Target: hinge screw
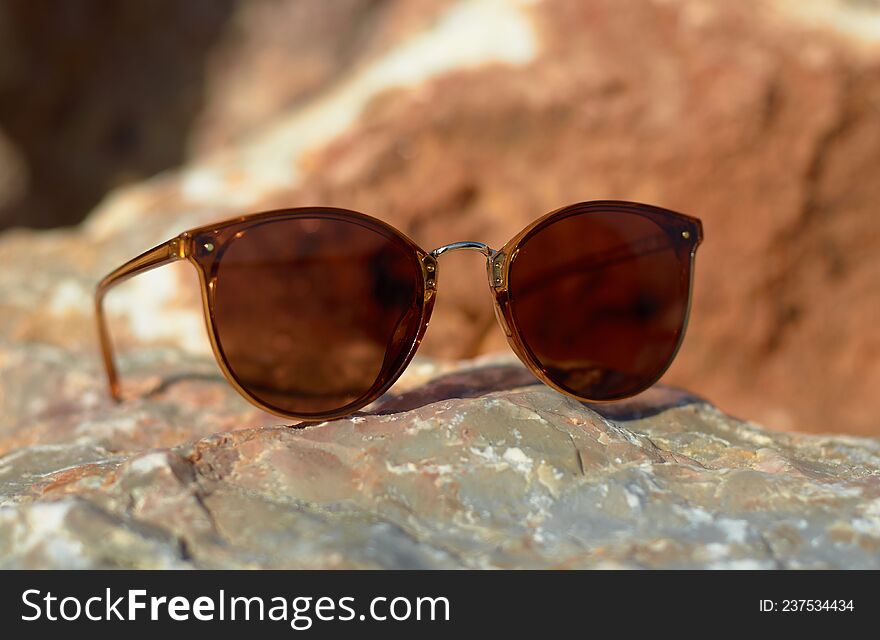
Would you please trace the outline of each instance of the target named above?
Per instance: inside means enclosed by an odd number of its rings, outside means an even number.
[[[426,267],[426,271],[429,273],[433,273],[435,270],[435,266],[432,264],[427,264]]]
[[[494,278],[493,280],[495,285],[500,285],[502,282],[503,256],[499,256],[493,263]]]
[[[689,231],[683,231],[681,234],[681,236],[685,239],[689,239],[691,235]]]

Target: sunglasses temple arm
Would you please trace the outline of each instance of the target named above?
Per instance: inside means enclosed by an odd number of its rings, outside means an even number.
[[[109,391],[112,398],[120,402],[121,398],[119,379],[113,353],[113,346],[109,331],[104,305],[104,297],[111,288],[137,275],[179,260],[185,258],[183,238],[178,237],[147,251],[117,268],[101,280],[97,287],[95,297],[95,306],[99,340],[109,385]]]

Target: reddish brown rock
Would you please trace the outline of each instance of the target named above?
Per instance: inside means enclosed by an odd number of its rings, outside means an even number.
[[[698,256],[696,298],[688,339],[667,379],[705,393],[727,409],[779,428],[877,432],[875,388],[880,384],[880,338],[872,328],[880,300],[880,239],[876,204],[880,199],[880,54],[847,45],[838,35],[768,15],[751,3],[633,2],[559,2],[538,3],[532,12],[542,35],[542,50],[532,65],[452,74],[411,95],[400,91],[374,105],[360,126],[316,159],[303,189],[277,201],[326,201],[380,213],[429,247],[467,237],[499,245],[539,214],[568,202],[608,197],[659,203],[703,218],[707,239]],[[443,289],[425,349],[430,354],[460,357],[503,346],[474,263],[444,264]]]

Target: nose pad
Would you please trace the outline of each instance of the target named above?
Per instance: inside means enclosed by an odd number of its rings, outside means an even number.
[[[487,260],[486,267],[489,287],[491,292],[496,296],[493,302],[493,307],[496,319],[504,332],[508,338],[512,336],[512,332],[501,310],[501,302],[498,296],[502,296],[506,301],[507,293],[499,290],[503,285],[503,268],[505,256],[500,250],[487,255]]]
[[[409,351],[417,345],[413,344],[407,350],[401,350],[399,346],[409,344],[412,339],[418,336],[418,331],[413,332],[413,323],[417,317],[421,315],[421,309],[411,308],[402,316],[395,327],[390,339],[386,347],[385,355],[383,361],[380,371],[379,377],[385,377],[398,365],[401,358],[411,352]]]
[[[499,305],[497,303],[493,304],[495,316],[498,322],[505,334],[508,338],[512,337],[512,333],[504,316],[500,310]]]

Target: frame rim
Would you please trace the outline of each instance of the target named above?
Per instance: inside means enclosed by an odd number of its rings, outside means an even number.
[[[592,200],[565,205],[543,215],[524,228],[497,251],[480,242],[456,242],[428,252],[423,249],[403,232],[385,221],[351,209],[327,206],[288,207],[242,215],[190,229],[126,262],[103,278],[96,287],[95,304],[99,339],[111,397],[118,402],[122,398],[111,338],[103,303],[106,294],[110,288],[134,276],[178,260],[188,260],[198,272],[204,321],[214,357],[223,376],[238,393],[259,409],[283,418],[313,423],[348,417],[380,398],[397,382],[416,354],[428,327],[436,298],[439,256],[446,251],[464,249],[477,250],[485,256],[487,273],[496,318],[512,350],[526,368],[541,382],[562,394],[588,404],[613,402],[640,394],[658,382],[673,363],[684,341],[692,310],[696,251],[703,240],[702,222],[697,218],[655,205],[621,200]],[[208,271],[210,264],[200,258],[196,244],[198,238],[240,224],[297,218],[309,214],[322,214],[357,223],[382,231],[399,240],[418,262],[422,276],[422,299],[418,302],[421,314],[417,331],[399,365],[385,376],[378,375],[375,382],[360,398],[332,411],[298,414],[275,407],[259,399],[238,382],[220,348]],[[668,216],[685,225],[691,236],[683,235],[689,241],[687,302],[679,339],[666,364],[655,377],[638,391],[599,400],[591,400],[563,388],[548,377],[521,338],[513,316],[509,294],[509,273],[520,246],[531,234],[556,216],[574,210],[611,210]]]
[[[566,396],[587,404],[603,404],[617,402],[643,393],[656,384],[662,378],[672,365],[684,342],[691,314],[695,273],[696,251],[704,239],[701,219],[654,205],[624,200],[595,200],[574,203],[560,207],[542,216],[524,228],[494,253],[489,263],[490,286],[494,293],[493,299],[497,318],[503,329],[509,345],[521,362],[543,383]],[[543,368],[532,355],[516,325],[510,302],[509,289],[509,278],[510,270],[520,246],[534,232],[561,214],[566,214],[579,208],[583,214],[592,211],[619,211],[629,213],[649,213],[671,217],[689,226],[693,235],[689,239],[691,243],[687,265],[688,275],[687,297],[684,316],[677,342],[666,363],[654,378],[634,393],[621,394],[603,399],[590,399],[576,394],[562,387],[547,376]],[[497,259],[498,254],[502,256],[500,268]],[[496,284],[499,273],[501,278],[501,285]]]
[[[391,225],[379,219],[357,211],[337,207],[308,206],[277,209],[231,218],[214,224],[204,225],[191,229],[180,234],[185,259],[193,265],[198,273],[205,324],[214,357],[223,375],[233,388],[253,405],[276,416],[298,420],[304,423],[316,423],[350,416],[380,398],[401,376],[412,360],[425,334],[433,309],[436,294],[437,266],[436,259],[424,250],[405,234]],[[269,222],[301,218],[311,214],[327,214],[332,218],[357,222],[366,226],[383,230],[402,242],[420,266],[423,296],[419,304],[420,314],[418,330],[399,366],[384,376],[379,375],[365,394],[345,405],[331,411],[308,413],[296,413],[284,410],[260,399],[241,384],[233,372],[222,350],[216,324],[216,315],[211,294],[212,289],[207,264],[199,260],[195,245],[198,236],[214,233],[237,225],[264,221]]]

